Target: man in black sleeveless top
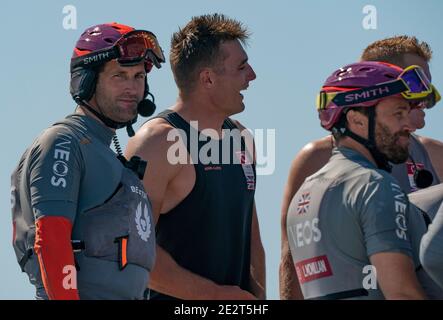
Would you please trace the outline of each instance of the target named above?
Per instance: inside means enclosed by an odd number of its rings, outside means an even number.
[[[170,60],[172,69],[179,91],[177,103],[169,110],[161,113],[146,123],[129,142],[126,155],[136,154],[148,161],[148,166],[143,183],[152,203],[157,235],[157,262],[151,275],[149,299],[265,299],[265,263],[264,250],[261,242],[254,200],[255,186],[255,162],[246,160],[248,155],[254,154],[253,149],[243,138],[236,139],[227,133],[245,129],[241,124],[228,118],[244,110],[243,97],[240,91],[245,90],[256,76],[248,62],[248,58],[242,46],[248,37],[248,32],[240,23],[223,15],[214,14],[195,17],[172,37]],[[182,154],[183,148],[185,157],[177,158],[177,152]]]

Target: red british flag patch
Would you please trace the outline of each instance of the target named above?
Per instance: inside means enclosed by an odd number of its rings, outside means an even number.
[[[310,193],[308,192],[302,194],[298,201],[297,209],[297,213],[300,214],[304,214],[308,212],[310,201]]]

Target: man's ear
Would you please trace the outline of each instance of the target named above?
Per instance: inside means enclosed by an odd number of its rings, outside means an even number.
[[[351,109],[346,113],[346,119],[348,124],[348,128],[352,131],[358,134],[362,135],[367,134],[368,123],[368,119],[366,115],[365,115],[361,112]]]
[[[210,88],[213,86],[214,82],[214,75],[213,71],[209,68],[205,68],[201,70],[199,74],[199,80],[202,86],[206,88]]]

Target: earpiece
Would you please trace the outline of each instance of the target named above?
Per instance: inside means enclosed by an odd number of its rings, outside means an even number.
[[[90,69],[85,69],[79,68],[78,70],[73,70],[71,75],[70,90],[71,95],[76,103],[81,104],[85,101],[89,101],[92,97],[95,91],[96,82],[97,78],[97,74],[94,70]]]
[[[413,178],[415,183],[417,187],[421,189],[426,188],[432,185],[434,179],[432,173],[429,171],[425,169],[419,169],[414,160],[410,154],[409,156],[412,161],[414,168],[414,173]]]
[[[150,93],[149,89],[149,85],[146,78],[144,96],[143,100],[138,104],[138,109],[137,107],[138,114],[142,116],[143,117],[148,117],[152,115],[155,111],[156,109],[155,100],[154,96]]]

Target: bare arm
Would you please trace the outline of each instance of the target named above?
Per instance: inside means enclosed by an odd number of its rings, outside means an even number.
[[[168,252],[157,246],[157,254],[155,267],[151,273],[151,281],[149,287],[159,292],[182,299],[193,300],[219,300],[246,300],[255,299],[252,294],[243,290],[236,286],[230,286],[218,285],[210,280],[193,273],[177,264]]]
[[[281,257],[279,275],[280,273],[280,299],[303,299],[303,297],[297,277],[292,257],[289,246],[287,235],[287,228],[286,221],[288,209],[291,201],[293,197],[303,183],[306,178],[317,171],[326,164],[330,157],[332,148],[330,136],[324,138],[308,144],[300,151],[292,162],[287,183],[285,188],[281,211]]]
[[[171,127],[162,120],[156,119],[147,123],[129,142],[126,152],[126,156],[129,157],[135,154],[148,161],[148,165],[143,182],[146,191],[152,204],[154,219],[157,224],[160,212],[166,212],[165,207],[168,188],[173,180],[180,172],[183,169],[183,165],[169,163],[167,156],[168,149],[174,142],[167,141],[167,135]],[[253,295],[243,290],[236,286],[221,286],[208,279],[204,278],[185,269],[176,263],[172,256],[157,244],[157,256],[154,268],[151,273],[149,287],[159,292],[183,299],[254,299]]]
[[[280,290],[280,299],[285,300],[295,299],[296,300],[302,300],[304,299],[297,277],[286,234],[286,229],[282,235],[281,258],[279,270]]]
[[[416,277],[413,263],[410,257],[401,253],[383,252],[375,254],[370,257],[370,261],[376,270],[378,283],[386,299],[393,300],[401,299],[402,300],[411,299],[416,300],[427,299]]]
[[[431,160],[433,166],[441,182],[442,182],[443,176],[443,143],[440,141],[433,139],[419,136],[419,139],[425,147],[428,153]]]

